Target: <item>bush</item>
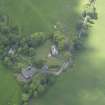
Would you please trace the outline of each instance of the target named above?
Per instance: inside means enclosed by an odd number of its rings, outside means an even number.
[[[72,56],[72,54],[70,52],[66,51],[65,53],[64,51],[64,58],[67,62]]]
[[[30,35],[27,42],[28,42],[28,46],[31,47],[37,47],[41,45],[41,44],[45,42],[45,40],[47,40],[49,38],[50,34],[42,32],[37,32],[35,33],[31,35]]]
[[[23,91],[28,94],[23,95],[23,100],[26,102],[28,98],[29,96],[29,98],[33,96],[37,97],[36,96],[43,93],[46,87],[46,84],[41,84],[43,83],[41,82],[46,80],[46,77],[42,74],[39,74],[35,75],[32,79],[31,83],[29,83],[26,87],[26,91]],[[27,91],[27,89],[28,89],[28,90]],[[27,97],[27,95],[28,95],[28,96]]]
[[[96,19],[96,9],[92,7],[90,7],[88,11],[87,9],[87,15],[91,17],[92,19]]]
[[[27,93],[23,93],[22,95],[22,99],[23,103],[28,102],[30,97]]]
[[[48,85],[53,85],[54,84],[56,80],[56,76],[50,75],[48,75],[47,79],[48,77]]]
[[[9,66],[9,68],[13,66],[13,64],[10,57],[6,56],[6,58],[5,56],[3,62],[8,68]]]
[[[83,28],[83,20],[80,20],[77,24],[76,28],[78,32]]]
[[[42,59],[35,59],[31,62],[36,66],[34,67],[41,68],[42,68],[46,62],[46,60]]]
[[[37,97],[38,95],[38,91],[35,90],[33,94],[34,97]]]
[[[23,105],[29,105],[28,102],[24,102]]]
[[[92,20],[93,19],[97,19],[96,7],[95,9],[95,7],[90,5],[86,5],[82,13],[82,15],[83,17],[90,16]]]
[[[82,46],[82,44],[80,40],[78,40],[74,42],[74,49],[76,50],[80,50]]]
[[[65,39],[65,35],[59,31],[55,31],[53,35],[53,39],[54,43],[56,43],[58,46],[60,50],[64,50],[65,45],[66,41]]]

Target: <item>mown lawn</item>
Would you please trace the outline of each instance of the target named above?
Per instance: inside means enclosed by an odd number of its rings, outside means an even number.
[[[12,75],[10,70],[7,69],[0,64],[0,105],[19,105],[21,94],[20,88],[17,84],[17,83],[13,77],[13,75]]]

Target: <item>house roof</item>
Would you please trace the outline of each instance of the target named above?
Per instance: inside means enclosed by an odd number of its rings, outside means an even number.
[[[32,77],[37,71],[35,67],[28,66],[27,68],[22,70],[22,75],[27,79]]]

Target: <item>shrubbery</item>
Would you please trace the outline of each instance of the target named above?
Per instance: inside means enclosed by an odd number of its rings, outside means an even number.
[[[46,42],[44,41],[48,39],[50,35],[47,33],[39,32],[37,32],[29,36],[28,41],[27,39],[28,45],[28,46],[36,48],[37,47],[43,43],[44,42]]]
[[[36,58],[32,60],[33,65],[35,65],[35,67],[40,68],[42,68],[46,62],[46,60],[44,59],[36,59]]]
[[[53,35],[53,39],[54,43],[56,43],[57,44],[59,49],[62,50],[64,50],[65,45],[66,41],[65,36],[62,32],[58,31],[55,31]]]
[[[35,97],[43,93],[47,87],[47,85],[48,85],[50,81],[49,76],[45,75],[44,75],[40,73],[40,74],[35,75],[32,80],[32,81],[26,84],[23,84],[23,92],[24,92],[22,96],[22,103],[26,104],[33,95]]]
[[[68,60],[72,59],[72,54],[70,52],[66,51],[65,51],[63,55],[65,60],[66,61],[70,61]]]

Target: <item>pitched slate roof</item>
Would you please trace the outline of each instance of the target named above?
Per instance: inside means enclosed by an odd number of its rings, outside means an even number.
[[[22,70],[22,73],[23,77],[27,79],[32,78],[32,77],[37,71],[35,67],[29,66],[27,68]]]

